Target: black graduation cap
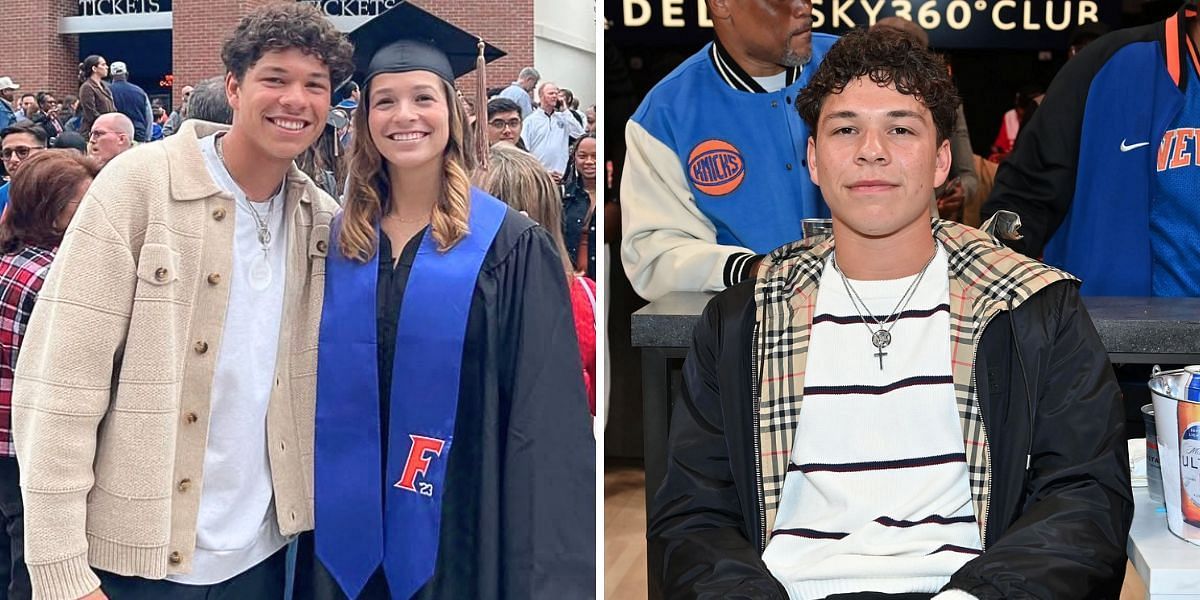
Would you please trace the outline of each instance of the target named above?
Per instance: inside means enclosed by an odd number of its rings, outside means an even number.
[[[400,72],[414,70],[426,70],[434,72],[453,83],[453,79],[471,72],[476,66],[479,38],[407,2],[403,2],[378,15],[349,33],[348,37],[354,45],[355,80],[364,84],[373,75],[383,72]],[[487,63],[502,57],[507,53],[485,42],[484,56]]]

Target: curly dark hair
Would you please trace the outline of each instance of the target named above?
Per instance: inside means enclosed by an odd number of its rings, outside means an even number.
[[[221,57],[226,69],[241,81],[248,70],[267,52],[296,48],[323,61],[330,69],[331,84],[335,87],[349,77],[353,71],[352,55],[354,50],[349,42],[313,4],[295,2],[267,4],[245,16],[222,47]]]
[[[902,94],[913,96],[930,110],[940,143],[949,138],[955,127],[957,107],[960,101],[943,60],[924,47],[910,35],[887,28],[866,30],[852,30],[834,44],[796,100],[796,107],[811,132],[815,132],[820,112],[825,100],[830,94],[840,94],[851,81],[865,76],[878,85],[891,85]]]

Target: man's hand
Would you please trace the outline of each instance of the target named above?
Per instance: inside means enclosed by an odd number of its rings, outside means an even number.
[[[965,200],[965,192],[961,181],[955,180],[943,191],[941,196],[937,199],[938,211],[941,218],[949,220],[961,222],[962,216],[963,204]]]
[[[96,590],[81,598],[80,600],[108,600],[107,595],[103,592],[101,588],[97,588]]]
[[[752,262],[753,266],[751,268],[751,278],[756,279],[761,273],[762,269],[763,257],[754,258]]]

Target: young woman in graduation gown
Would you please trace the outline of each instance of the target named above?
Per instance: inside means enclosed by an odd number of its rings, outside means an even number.
[[[591,598],[595,596],[594,448],[563,265],[546,230],[470,184],[464,166],[464,122],[453,86],[454,74],[445,55],[428,45],[403,40],[382,48],[371,59],[356,120],[348,187],[341,215],[334,221],[327,261],[325,303],[319,340],[315,473],[315,549],[301,554],[296,585],[297,596],[330,599]]]

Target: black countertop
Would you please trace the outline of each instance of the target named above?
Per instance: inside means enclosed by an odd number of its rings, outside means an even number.
[[[1114,355],[1114,362],[1122,355],[1185,355],[1200,355],[1200,298],[1088,297],[1084,302],[1107,350]],[[653,302],[635,313],[632,319],[632,345],[636,347],[669,348],[685,348],[690,345],[693,328],[704,307],[715,294],[675,292]],[[1169,356],[1163,356],[1164,362],[1169,362]],[[1191,360],[1181,360],[1178,362],[1200,362]]]

